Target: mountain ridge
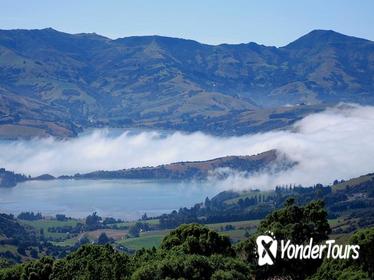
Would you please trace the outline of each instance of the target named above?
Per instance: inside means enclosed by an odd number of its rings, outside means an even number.
[[[250,173],[257,172],[268,168],[277,161],[282,162],[281,168],[291,167],[294,163],[282,156],[275,150],[270,150],[268,151],[253,155],[239,156],[227,156],[201,161],[193,161],[177,162],[151,167],[142,167],[110,171],[96,171],[83,174],[76,174],[73,176],[60,176],[59,179],[162,179],[185,180],[189,180],[193,179],[200,180],[204,180],[211,176],[216,175],[223,178],[228,176],[227,172],[243,172],[247,175]],[[223,171],[218,174],[214,174],[212,173],[220,170]]]
[[[0,32],[49,32],[53,33],[64,34],[67,36],[80,36],[85,37],[100,38],[107,41],[120,41],[129,39],[144,38],[155,38],[175,40],[188,41],[202,45],[210,46],[212,47],[226,45],[230,46],[247,45],[254,45],[263,47],[276,48],[284,48],[303,38],[313,37],[327,35],[344,38],[356,39],[361,41],[374,42],[372,40],[342,33],[331,29],[314,29],[305,34],[298,38],[284,45],[280,46],[269,45],[256,43],[255,41],[242,42],[236,43],[230,43],[224,42],[216,44],[212,44],[203,42],[190,38],[179,37],[169,36],[157,34],[133,35],[121,37],[113,38],[93,32],[89,32],[71,33],[63,31],[50,27],[45,28],[25,29],[26,28],[6,29],[1,29],[0,27]]]
[[[374,42],[329,31],[319,30],[313,31],[283,47],[268,47],[254,43],[210,45],[191,40],[156,36],[133,36],[114,40],[95,34],[69,34],[50,29],[37,30],[0,30],[0,91],[3,101],[0,105],[0,137],[19,137],[25,124],[31,132],[29,136],[53,135],[60,137],[73,136],[86,127],[143,127],[157,129],[176,129],[188,131],[200,130],[215,134],[237,135],[288,126],[305,115],[341,102],[352,102],[362,104],[374,104]],[[286,113],[297,117],[271,119],[270,115]]]
[[[193,180],[206,180],[210,176],[215,176],[220,178],[224,178],[228,176],[230,172],[239,172],[246,176],[252,173],[269,169],[272,167],[272,172],[276,172],[290,167],[298,163],[290,160],[284,155],[275,150],[269,150],[264,152],[252,155],[243,155],[239,156],[235,155],[219,157],[207,160],[197,161],[183,161],[164,164],[156,166],[148,166],[115,170],[99,170],[81,174],[69,175],[63,175],[56,177],[49,174],[44,174],[33,177],[15,173],[0,167],[0,187],[14,187],[18,183],[31,180],[40,181],[60,179],[60,180],[73,179],[79,180],[82,179],[99,180],[104,179],[148,179]],[[214,172],[218,172],[216,175]]]

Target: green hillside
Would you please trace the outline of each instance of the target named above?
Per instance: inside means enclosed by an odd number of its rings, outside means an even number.
[[[199,130],[221,135],[237,135],[286,127],[307,114],[321,110],[327,106],[341,102],[352,102],[364,104],[374,104],[373,64],[374,42],[324,30],[315,30],[282,48],[268,47],[254,43],[233,45],[225,44],[214,46],[188,40],[156,36],[140,36],[113,40],[94,34],[68,34],[48,28],[40,30],[0,30],[0,137],[7,138],[54,135],[60,137],[73,136],[86,127],[140,127],[195,131]]]

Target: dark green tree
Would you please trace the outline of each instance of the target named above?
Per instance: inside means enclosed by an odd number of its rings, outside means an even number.
[[[105,232],[102,232],[99,237],[98,240],[98,244],[103,245],[105,244],[110,243],[111,240],[108,237]]]
[[[205,226],[197,224],[189,224],[187,225],[182,225],[175,230],[171,231],[169,235],[164,238],[161,244],[161,248],[165,250],[172,250],[182,252],[186,254],[197,254],[202,255],[209,256],[213,254],[232,255],[234,254],[229,237],[221,235]]]
[[[225,257],[221,255],[208,256],[183,254],[183,253],[170,252],[161,259],[155,260],[157,261],[146,262],[135,271],[131,279],[142,280],[175,279],[198,280],[219,279],[242,280],[247,280],[252,279],[252,274],[248,266],[242,261],[229,257]]]
[[[351,265],[345,260],[325,259],[315,274],[308,278],[308,280],[323,280],[327,279],[332,280],[370,280],[369,275],[365,272],[358,266]]]
[[[359,230],[353,234],[353,235],[350,239],[349,243],[352,244],[356,244],[360,246],[360,254],[359,259],[355,262],[360,265],[364,271],[368,272],[369,276],[374,279],[374,227],[373,227],[365,229]]]
[[[0,258],[0,269],[5,268],[7,268],[11,266],[12,265],[8,260]]]
[[[280,252],[278,252],[274,265],[270,266],[257,267],[257,254],[255,253],[256,245],[255,241],[258,235],[271,233],[275,236],[277,240],[290,240],[295,244],[304,244],[309,242],[310,238],[313,238],[313,243],[316,244],[327,239],[331,230],[328,223],[326,210],[322,201],[314,201],[302,207],[296,205],[294,199],[288,199],[284,207],[269,214],[260,224],[254,236],[247,240],[237,245],[237,253],[243,259],[251,263],[253,267],[256,267],[257,274],[257,278],[266,278],[275,276],[290,277],[293,279],[304,279],[309,275],[313,275],[321,263],[321,260],[289,260],[280,258]]]
[[[374,227],[365,229],[359,230],[353,234],[351,238],[349,239],[348,244],[356,245],[360,245],[359,258],[356,260],[351,259],[343,260],[325,259],[322,264],[319,268],[316,274],[309,278],[313,280],[329,279],[333,280],[350,279],[354,280],[357,279],[373,279],[374,275]]]
[[[0,269],[0,280],[19,280],[21,279],[21,275],[23,270],[23,266],[21,265],[15,265],[8,268],[2,269]]]
[[[109,245],[102,246],[100,245],[84,245],[75,252],[69,255],[64,259],[56,261],[54,267],[51,279],[58,280],[78,279],[107,280],[123,279],[130,276],[131,272],[130,265],[130,259],[127,255],[117,252]]]
[[[137,270],[136,270],[132,276],[132,279],[137,280],[147,280],[176,279],[199,279],[203,280],[205,279],[209,279],[213,272],[213,268],[211,266],[207,257],[195,255],[177,255],[169,254],[163,259],[159,261],[154,261],[150,263],[146,263]]]
[[[49,279],[49,278],[52,273],[53,265],[54,261],[53,258],[49,257],[44,257],[39,260],[32,261],[30,262],[26,262],[24,265],[23,271],[21,276],[21,280],[42,280]]]
[[[257,230],[257,234],[262,234],[270,231],[275,235],[277,239],[290,239],[292,243],[301,244],[313,237],[315,244],[327,239],[329,234],[331,231],[327,218],[327,213],[324,207],[324,202],[320,200],[313,201],[303,207],[297,206],[293,198],[287,200],[284,207],[271,213],[261,222],[259,227]]]
[[[130,236],[133,237],[139,237],[140,233],[140,228],[136,225],[131,226],[129,227],[129,231],[128,231]]]
[[[101,217],[97,215],[97,212],[94,212],[93,214],[86,217],[85,223],[88,230],[92,230],[96,229],[100,227],[100,222],[102,219]]]

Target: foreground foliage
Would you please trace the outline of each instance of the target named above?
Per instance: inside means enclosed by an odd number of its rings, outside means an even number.
[[[263,220],[257,230],[256,234],[245,241],[238,244],[237,249],[241,257],[254,266],[257,266],[257,256],[254,250],[257,236],[261,234],[266,234],[270,231],[277,239],[290,240],[295,244],[302,244],[308,242],[310,238],[313,238],[315,244],[327,239],[330,232],[330,228],[327,219],[327,213],[324,208],[323,201],[313,201],[305,206],[301,207],[294,204],[294,199],[289,199],[286,203],[284,208],[274,211]],[[279,259],[280,253],[278,252],[276,261],[273,266],[256,267],[256,274],[257,278],[264,279],[271,277],[280,275],[294,279],[304,279],[309,275],[313,274],[321,263],[321,260],[297,260]]]
[[[276,211],[267,216],[261,223],[256,233],[245,241],[233,246],[228,238],[202,225],[196,224],[183,225],[172,231],[163,239],[160,248],[138,250],[135,255],[131,256],[118,252],[110,245],[83,245],[76,251],[61,259],[47,257],[13,266],[1,261],[0,280],[35,280],[56,279],[60,280],[83,279],[104,280],[127,279],[147,280],[156,279],[282,279],[308,279],[312,280],[333,279],[372,279],[374,268],[372,260],[374,256],[374,228],[360,230],[353,235],[349,242],[353,244],[358,244],[362,248],[359,260],[326,260],[309,261],[277,259],[274,266],[258,267],[255,251],[255,240],[258,235],[271,231],[278,237],[284,239],[290,239],[296,243],[304,243],[312,237],[316,243],[320,242],[328,238],[330,230],[327,220],[327,214],[321,201],[314,201],[304,206],[296,206],[293,200],[288,200],[283,208]]]
[[[367,229],[363,229],[358,231],[350,238],[349,243],[352,244],[356,244],[360,245],[360,258],[357,260],[325,260],[316,273],[310,280],[315,280],[326,279],[337,280],[348,279],[353,280],[374,279],[374,228],[369,228]]]
[[[8,268],[0,271],[0,279],[41,279],[54,279],[58,280],[79,279],[96,279],[101,280],[124,279],[230,279],[250,279],[251,271],[248,265],[243,261],[234,257],[235,253],[228,238],[200,225],[192,224],[182,226],[169,234],[163,241],[160,249],[142,250],[132,257],[116,251],[109,245],[84,245],[75,252],[60,260],[55,260],[45,257],[39,260]]]

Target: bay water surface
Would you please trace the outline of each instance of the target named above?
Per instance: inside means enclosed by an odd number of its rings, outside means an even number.
[[[52,216],[58,213],[73,217],[84,217],[95,211],[100,215],[106,217],[110,216],[129,220],[138,218],[145,213],[149,216],[154,216],[184,207],[191,207],[196,203],[204,201],[205,197],[217,194],[217,190],[213,184],[208,182],[200,182],[190,181],[186,182],[163,180],[133,180],[118,179],[114,180],[63,180],[41,181],[29,181],[19,184],[15,187],[11,188],[0,188],[0,212],[16,214],[26,211],[41,212],[43,215]]]

